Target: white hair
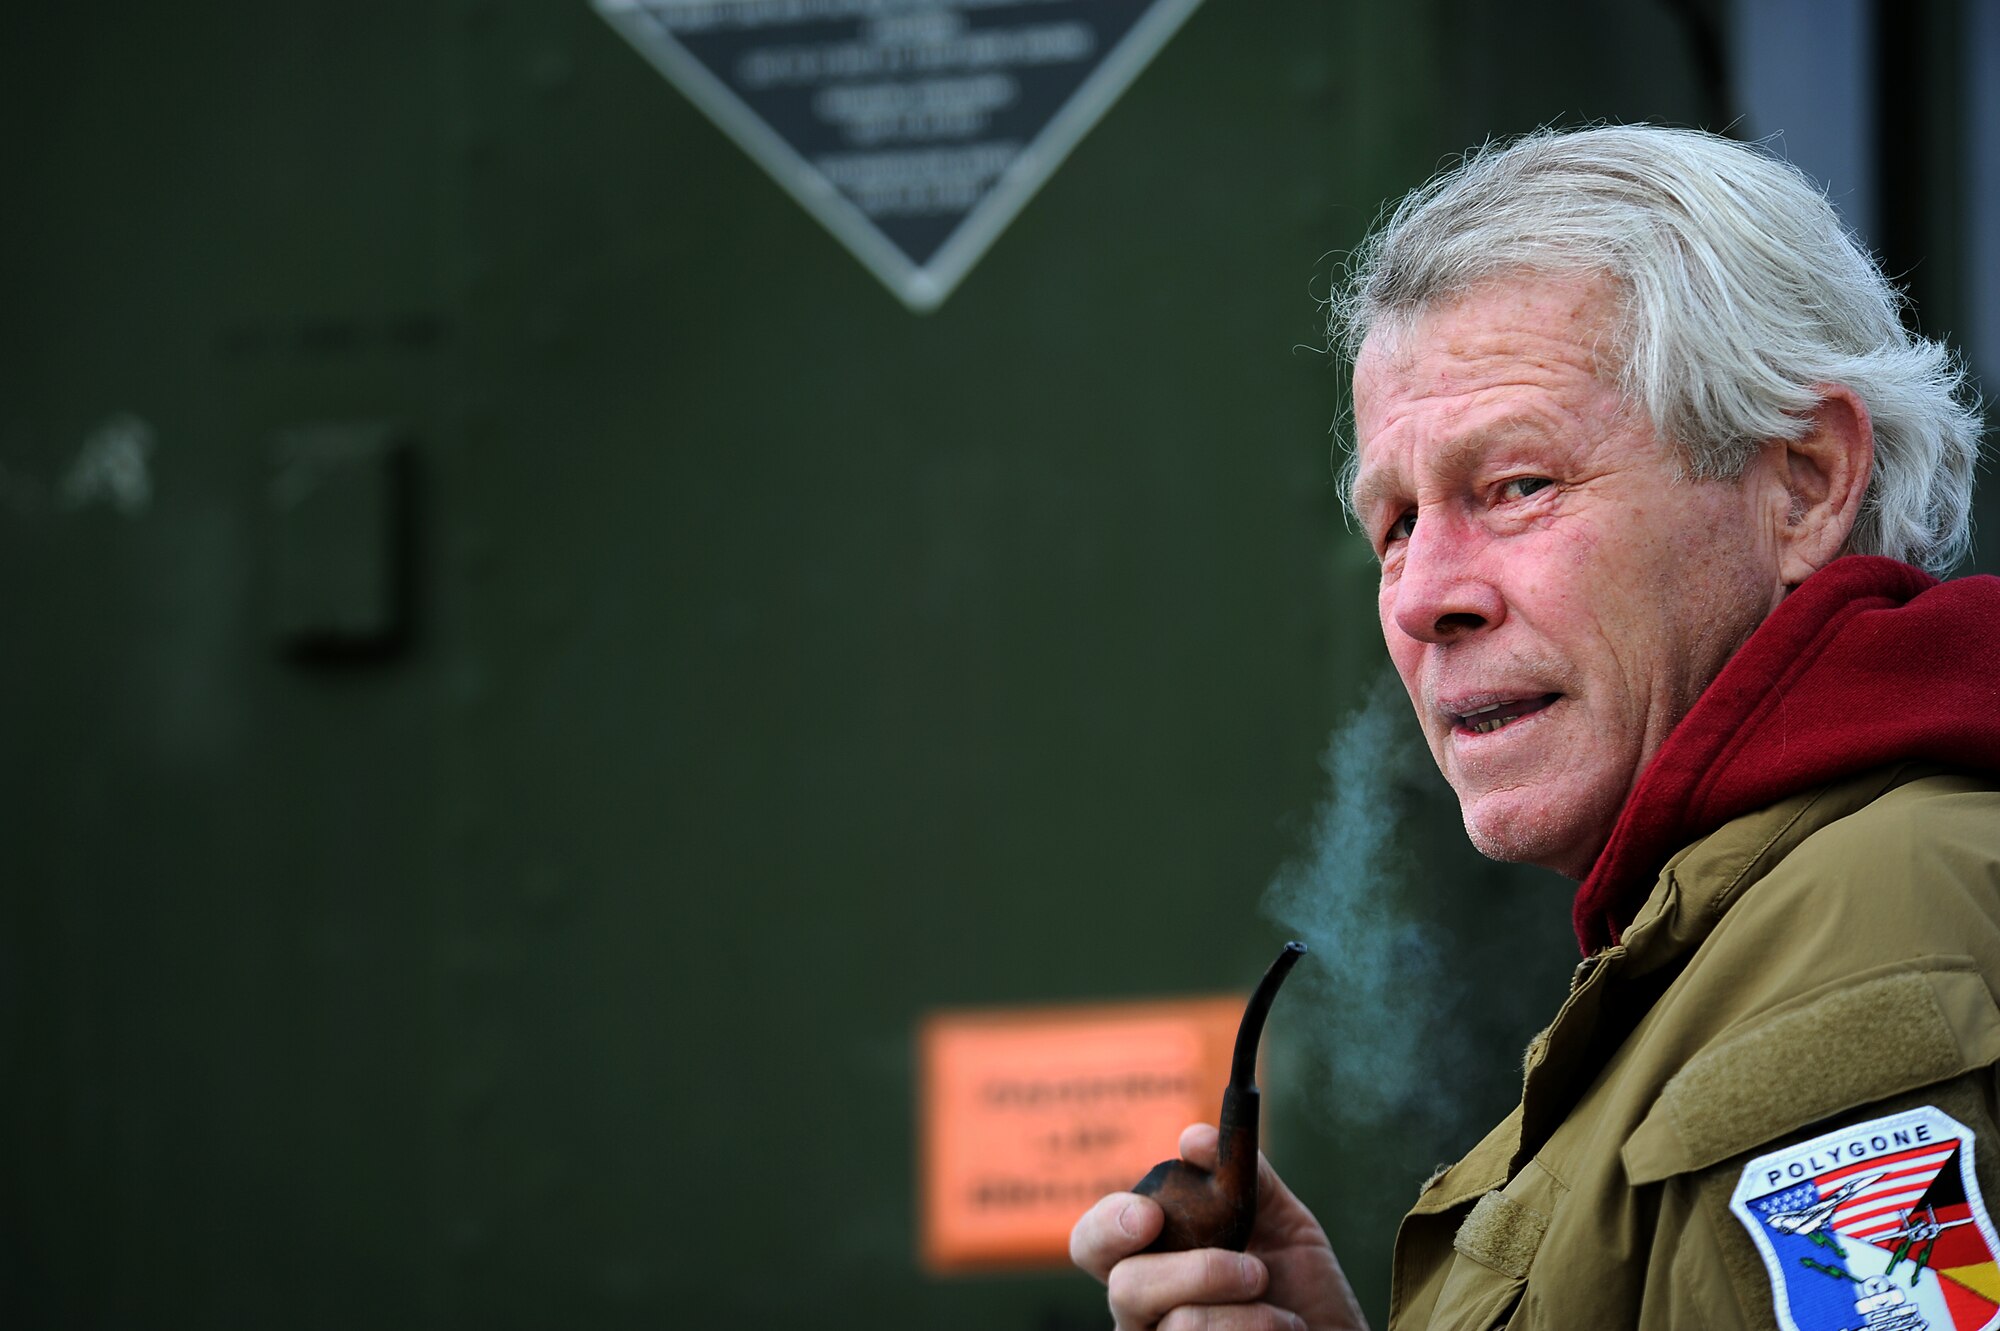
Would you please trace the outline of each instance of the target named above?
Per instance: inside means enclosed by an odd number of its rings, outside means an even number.
[[[1345,280],[1331,300],[1333,345],[1352,359],[1373,328],[1392,335],[1483,281],[1513,274],[1608,276],[1625,294],[1616,348],[1622,392],[1677,449],[1686,473],[1709,480],[1739,478],[1761,441],[1802,436],[1821,384],[1846,384],[1866,403],[1875,431],[1874,471],[1847,549],[1902,559],[1941,575],[1968,547],[1970,502],[1981,432],[1980,407],[1952,350],[1905,329],[1903,298],[1808,177],[1764,151],[1705,132],[1647,126],[1605,126],[1569,132],[1545,131],[1479,149],[1407,196],[1349,258]],[[1350,449],[1341,491],[1350,492],[1357,459]]]

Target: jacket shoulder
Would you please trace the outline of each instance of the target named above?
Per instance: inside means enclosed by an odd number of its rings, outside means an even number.
[[[1624,1150],[1628,1175],[1634,1183],[1704,1166],[1818,1119],[1991,1064],[2000,1054],[2000,788],[1977,778],[1932,774],[1892,785],[1803,827],[1798,813],[1770,838],[1771,854],[1711,853],[1687,857],[1675,871],[1688,898],[1722,912],[1639,1030],[1661,1071],[1674,1070]],[[1740,881],[1700,884],[1703,869],[1728,870]]]
[[[1719,910],[1710,944],[1731,951],[1742,946],[1777,957],[1793,955],[1820,970],[1849,970],[1900,957],[1948,952],[1975,956],[2000,981],[2000,780],[1981,775],[1933,771],[1898,780],[1849,808],[1853,792],[1829,791],[1816,819],[1812,806],[1754,848],[1726,827],[1674,868],[1684,893]]]
[[[1861,806],[1814,829],[1793,852],[1802,866],[1826,872],[1843,863],[1886,870],[1902,866],[1964,867],[1989,872],[2000,863],[2000,777],[1963,773],[1933,771],[1895,782]]]

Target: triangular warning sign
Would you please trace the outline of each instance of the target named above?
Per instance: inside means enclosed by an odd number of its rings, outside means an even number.
[[[595,8],[915,311],[936,308],[1066,156],[1195,8],[1200,0],[593,0]]]

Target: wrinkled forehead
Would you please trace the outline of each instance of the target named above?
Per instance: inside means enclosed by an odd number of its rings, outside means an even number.
[[[1389,459],[1370,457],[1378,438],[1420,439],[1455,452],[1480,437],[1519,430],[1558,429],[1582,416],[1601,425],[1625,421],[1632,407],[1619,383],[1618,331],[1624,314],[1620,290],[1604,278],[1518,277],[1482,284],[1444,302],[1376,323],[1355,358],[1353,388],[1354,453],[1348,467],[1350,506],[1356,510],[1387,481],[1374,475]]]
[[[1549,274],[1522,270],[1485,278],[1460,290],[1447,292],[1407,307],[1382,312],[1370,327],[1355,356],[1354,371],[1357,393],[1364,373],[1406,375],[1427,357],[1468,366],[1499,356],[1544,356],[1552,346],[1566,352],[1603,381],[1616,384],[1622,372],[1628,299],[1625,285],[1604,273]]]

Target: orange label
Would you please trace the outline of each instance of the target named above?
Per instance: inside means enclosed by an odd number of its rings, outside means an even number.
[[[933,1014],[920,1031],[922,1160],[920,1176],[924,1265],[939,1273],[999,1265],[1060,1264],[1067,1260],[1069,1233],[1077,1218],[1105,1193],[1130,1189],[1156,1162],[1176,1156],[1178,1134],[1189,1122],[1215,1120],[1245,999],[1229,998]]]

